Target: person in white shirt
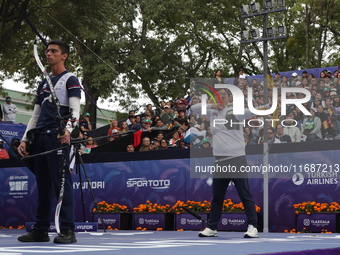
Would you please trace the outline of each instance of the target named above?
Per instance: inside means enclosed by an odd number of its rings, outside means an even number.
[[[3,106],[3,112],[4,122],[10,123],[14,124],[15,122],[16,114],[18,110],[14,103],[13,105],[11,97],[6,97],[6,100],[4,105]]]
[[[299,128],[293,125],[296,123],[296,122],[291,115],[287,115],[286,119],[287,119],[284,123],[285,127],[284,128],[284,134],[290,135],[292,143],[293,142],[301,142],[301,132]]]
[[[211,127],[211,132],[213,136],[213,154],[216,158],[215,165],[221,168],[225,167],[232,166],[239,170],[243,166],[247,166],[247,160],[245,154],[245,147],[243,133],[243,128],[242,124],[237,124],[255,115],[249,109],[245,109],[244,115],[234,115],[232,105],[230,101],[231,96],[226,89],[216,89],[221,98],[223,104],[207,104],[207,115],[210,119]],[[239,196],[244,205],[248,221],[248,229],[244,236],[246,238],[254,238],[258,237],[258,220],[254,201],[249,189],[247,174],[243,173],[223,173],[219,176],[213,175],[213,182],[212,187],[213,197],[210,214],[207,226],[204,231],[199,232],[199,237],[217,237],[217,226],[222,213],[222,207],[226,192],[230,182],[233,181]],[[191,106],[191,110],[200,115],[202,104],[196,104]],[[218,119],[221,120],[227,120],[228,123],[218,124],[214,121]]]

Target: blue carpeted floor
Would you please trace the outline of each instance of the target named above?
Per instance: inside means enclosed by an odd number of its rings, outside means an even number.
[[[117,231],[77,233],[78,242],[74,244],[65,244],[67,245],[54,244],[52,240],[57,235],[50,232],[51,242],[47,243],[22,243],[17,241],[18,236],[26,233],[25,229],[19,230],[2,229],[0,232],[0,255],[11,254],[64,254],[62,255],[73,254],[89,255],[96,254],[116,254],[131,255],[173,254],[177,255],[188,254],[202,255],[217,254],[239,255],[256,254],[274,254],[276,253],[292,255],[311,255],[324,254],[331,255],[340,254],[340,234],[312,234],[260,233],[260,238],[256,239],[247,239],[243,238],[243,233],[239,232],[219,232],[219,237],[215,238],[201,238],[197,237],[197,232],[193,231]]]

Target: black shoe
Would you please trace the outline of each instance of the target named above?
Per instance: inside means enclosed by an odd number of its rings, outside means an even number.
[[[62,229],[60,233],[54,239],[54,243],[75,243],[77,242],[74,231],[70,229]]]
[[[49,242],[50,240],[49,235],[48,237],[48,232],[41,232],[34,229],[32,229],[28,234],[22,235],[18,237],[18,241],[25,242]]]

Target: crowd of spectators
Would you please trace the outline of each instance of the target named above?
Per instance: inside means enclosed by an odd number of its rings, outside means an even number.
[[[252,97],[253,106],[261,108],[267,102],[272,104],[272,88],[278,88],[278,105],[274,113],[265,117],[269,120],[267,133],[269,143],[289,143],[338,139],[340,132],[340,68],[334,72],[323,70],[318,77],[305,71],[299,77],[296,72],[289,77],[277,73],[267,81],[268,91],[268,99],[264,98],[264,82],[249,78],[242,71],[233,84],[243,91],[245,108],[247,108],[247,90],[250,86],[253,92]],[[173,101],[161,102],[159,106],[147,105],[143,113],[135,116],[135,111],[130,111],[127,120],[120,125],[127,123],[129,130],[148,132],[158,131],[154,137],[143,138],[139,151],[160,150],[174,148],[181,149],[207,147],[212,147],[212,135],[210,131],[210,120],[203,116],[194,114],[190,110],[190,106],[201,102],[204,91],[197,89],[184,98],[179,98]],[[294,105],[286,105],[286,115],[281,115],[282,111],[280,101],[282,87],[299,87],[309,90],[311,94],[311,99],[303,105],[311,114],[310,116],[304,115],[300,109]],[[244,131],[244,144],[260,144],[264,142],[264,132],[263,128],[264,116],[254,116],[251,121],[245,122]],[[220,70],[216,70],[212,84],[223,83]],[[288,93],[285,98],[304,98],[306,94],[300,93]],[[172,130],[171,137],[164,137],[163,130]],[[213,102],[211,95],[207,95],[208,103]]]
[[[329,140],[338,139],[340,132],[340,102],[339,98],[340,94],[340,67],[333,72],[324,69],[317,78],[311,73],[304,71],[300,77],[296,72],[292,73],[291,77],[282,76],[278,73],[268,81],[268,97],[265,101],[263,83],[259,83],[256,79],[249,81],[244,77],[238,79],[237,86],[244,91],[247,87],[251,86],[253,90],[253,104],[260,107],[266,102],[272,103],[272,88],[277,88],[279,92],[278,105],[277,110],[272,114],[268,116],[268,119],[275,119],[279,120],[269,122],[274,129],[275,137],[270,138],[268,143],[281,143],[300,142],[320,140]],[[282,87],[297,87],[307,89],[311,94],[311,99],[302,105],[310,112],[311,115],[305,115],[299,108],[294,105],[286,105],[286,115],[281,115],[280,95],[292,99],[305,97],[304,93],[291,93],[287,95],[281,95],[280,92]],[[245,140],[246,144],[252,144],[263,143],[263,129],[257,128],[252,125],[244,128]],[[254,117],[260,122],[264,118],[260,116]]]
[[[254,107],[261,108],[266,103],[272,104],[272,89],[277,87],[279,96],[276,111],[267,117],[268,125],[268,143],[289,143],[337,139],[340,135],[340,67],[333,72],[324,69],[317,77],[304,70],[300,76],[295,72],[289,76],[282,76],[278,72],[265,83],[261,80],[247,76],[240,70],[239,77],[232,83],[244,92],[244,107],[247,108],[248,87],[252,89],[251,101]],[[210,131],[210,120],[204,117],[191,112],[190,106],[201,102],[204,90],[194,88],[187,96],[166,102],[162,101],[159,106],[148,104],[139,115],[140,109],[130,111],[126,119],[119,121],[113,120],[107,132],[108,141],[112,141],[126,133],[139,131],[152,133],[152,136],[140,138],[140,144],[128,144],[126,148],[127,152],[141,151],[209,147],[213,146],[212,141],[212,135]],[[307,116],[295,105],[286,105],[286,115],[281,115],[282,111],[280,101],[282,87],[299,87],[309,90],[311,94],[311,99],[302,105],[312,114]],[[264,116],[256,116],[244,124],[244,144],[260,144],[264,142],[264,132],[263,128]],[[89,119],[90,113],[84,113],[80,125],[81,135],[86,139],[90,138],[87,133],[93,129]],[[210,84],[225,83],[221,77],[221,71],[217,70]],[[303,93],[289,93],[284,97],[293,99],[306,97]],[[94,141],[84,145],[88,151],[99,145]],[[264,84],[268,86],[268,97],[265,99]],[[214,102],[210,93],[207,97],[209,103]]]
[[[322,70],[318,77],[304,70],[300,76],[295,72],[288,76],[283,76],[278,72],[265,83],[261,80],[247,76],[241,71],[233,84],[243,91],[245,108],[249,107],[247,98],[251,97],[253,106],[261,109],[267,103],[272,104],[273,87],[278,89],[278,104],[275,112],[267,116],[255,116],[243,126],[245,144],[260,144],[264,142],[264,125],[268,125],[268,143],[288,143],[340,139],[340,66],[336,71]],[[191,112],[190,106],[201,102],[205,90],[193,89],[187,96],[166,102],[162,101],[159,106],[149,104],[143,109],[141,114],[135,114],[142,109],[131,110],[126,119],[119,121],[113,120],[107,132],[107,142],[112,141],[124,134],[133,131],[149,132],[153,135],[141,138],[140,145],[129,144],[125,147],[127,152],[140,151],[212,147],[212,135],[210,131],[210,120],[204,117]],[[303,105],[311,115],[306,115],[295,105],[286,105],[286,115],[281,115],[281,96],[293,99],[305,98],[305,93],[290,93],[282,96],[281,89],[285,87],[297,87],[309,90],[311,94],[311,99]],[[11,97],[6,97],[6,103],[1,107],[5,114],[0,116],[0,120],[11,122],[15,121],[16,106],[11,103]],[[89,113],[84,113],[80,125],[81,136],[85,139],[92,138],[86,133],[92,131]],[[217,70],[210,84],[223,83],[221,71]],[[91,141],[83,145],[87,152],[98,146],[95,141]],[[264,84],[268,85],[268,97],[265,99]],[[212,103],[214,98],[207,94],[208,103]],[[252,89],[252,95],[248,95],[248,88]]]
[[[245,75],[243,71],[239,71],[239,77],[235,78],[234,83],[244,94],[244,107],[248,107],[247,97],[250,97],[254,107],[259,109],[267,103],[272,104],[273,87],[278,89],[278,102],[276,110],[268,116],[255,116],[249,121],[245,121],[244,129],[244,144],[260,144],[264,142],[264,125],[268,125],[268,143],[288,143],[338,139],[340,135],[340,67],[333,72],[324,69],[317,77],[311,73],[303,71],[300,76],[295,72],[288,76],[282,76],[278,72],[264,83],[262,79],[253,78]],[[140,142],[137,147],[136,143],[126,145],[126,152],[140,151],[212,147],[212,135],[210,131],[210,120],[202,116],[191,112],[190,106],[201,102],[204,90],[195,88],[187,96],[166,102],[162,101],[159,106],[148,104],[139,115],[142,109],[131,110],[126,119],[119,121],[113,120],[107,132],[107,142],[113,141],[128,132],[148,132],[153,135],[146,137],[141,137]],[[280,95],[283,87],[297,87],[309,90],[311,94],[311,99],[303,105],[311,115],[306,115],[295,105],[286,105],[286,115],[281,115],[281,96],[291,99],[305,98],[305,93],[290,93],[286,95]],[[89,113],[84,113],[80,125],[81,136],[85,139],[91,138],[87,133],[92,131]],[[225,83],[221,77],[221,71],[217,70],[210,84]],[[95,141],[90,141],[83,145],[86,152],[98,146]],[[207,93],[208,103],[213,103],[212,93]],[[268,86],[268,97],[265,98],[264,84]],[[5,106],[13,105],[8,96]],[[251,88],[252,95],[248,95],[248,88]]]
[[[142,113],[137,115],[135,110],[130,110],[127,117],[125,120],[119,121],[113,120],[107,133],[110,141],[114,140],[113,135],[117,133],[122,134],[130,131],[137,132],[148,132],[153,135],[141,138],[141,143],[137,146],[132,144],[128,144],[125,150],[129,152],[140,151],[160,150],[171,149],[186,149],[190,147],[190,142],[188,142],[188,135],[189,125],[187,112],[190,107],[190,96],[184,98],[179,98],[174,101],[164,102],[163,100],[158,107],[154,108],[152,104],[148,104]]]

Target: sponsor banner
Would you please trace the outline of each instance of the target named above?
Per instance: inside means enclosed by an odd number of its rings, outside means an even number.
[[[196,201],[212,200],[212,178],[190,178],[190,158],[180,159],[163,159],[139,161],[107,162],[87,163],[85,166],[88,178],[84,176],[82,168],[78,174],[74,170],[72,174],[75,203],[75,220],[79,222],[91,221],[94,205],[91,187],[96,201],[106,201],[110,203],[117,203],[128,206],[130,212],[140,204],[144,204],[146,200],[163,205],[174,205],[177,200],[185,201],[189,200]],[[296,229],[296,222],[293,204],[309,201],[316,201],[322,203],[340,202],[338,192],[340,184],[337,164],[339,164],[340,150],[330,150],[328,151],[321,151],[286,153],[277,153],[269,154],[269,162],[270,166],[290,165],[297,166],[292,168],[293,173],[288,174],[283,172],[281,178],[269,178],[269,232],[282,232],[287,229]],[[35,220],[37,204],[37,188],[34,175],[25,167],[0,167],[0,200],[2,204],[0,212],[0,226],[7,227],[11,226],[16,227]],[[259,223],[261,224],[263,208],[263,178],[249,178],[249,186],[255,202],[261,209],[259,216]],[[231,198],[235,204],[240,202],[235,186],[231,183],[227,190],[225,198]],[[262,154],[247,156],[249,166],[259,166],[263,163]],[[211,162],[214,158],[206,158]],[[83,214],[83,205],[85,214],[85,221]],[[89,183],[83,180],[90,179]]]
[[[75,232],[97,232],[98,228],[98,223],[94,222],[89,222],[91,223],[85,222],[75,222]],[[31,231],[33,226],[36,223],[34,222],[26,222],[25,226],[27,232]],[[56,232],[55,223],[51,221],[49,231],[47,232]]]
[[[7,143],[11,144],[12,139],[15,138],[19,138],[21,141],[21,138],[23,135],[26,129],[26,125],[22,124],[13,124],[2,122],[0,122],[0,134],[2,135],[2,139],[4,139],[7,141],[5,142],[4,143],[4,147],[7,151],[9,148],[9,147]]]
[[[337,226],[336,222],[337,214],[328,213],[322,214],[324,213],[318,213],[316,214],[301,214],[297,215],[297,231],[302,231],[315,232],[319,233],[322,231],[337,232]]]
[[[121,221],[121,215],[119,214],[107,214],[101,213],[99,218],[99,214],[94,214],[93,217],[93,221],[98,223],[98,228],[101,229],[103,228],[103,222],[104,224],[106,229],[109,226],[113,228],[114,229],[121,229],[120,225]],[[102,218],[102,222],[101,220]]]
[[[103,229],[103,227],[102,220],[106,229],[110,226],[113,229],[117,229],[124,230],[131,229],[131,214],[129,213],[101,213],[99,218],[99,213],[94,213],[93,216],[93,222],[97,222],[98,224],[98,229]]]
[[[247,229],[247,218],[245,213],[222,213],[221,219],[220,220],[218,224],[217,230],[221,230],[240,231],[246,231]]]
[[[175,223],[176,229],[193,230],[201,230],[205,228],[206,224],[206,223],[201,220],[198,219],[192,215],[190,214],[182,213],[180,214],[176,214],[175,219],[176,217]],[[203,219],[207,220],[207,213],[198,213]]]
[[[134,227],[135,229],[141,227],[141,228],[145,228],[149,230],[155,230],[158,228],[166,229],[165,228],[165,213],[134,213],[133,218],[134,216]]]
[[[340,150],[330,150],[328,151],[317,151],[286,153],[275,153],[269,155],[269,164],[273,166],[277,165],[293,165],[292,172],[289,174],[282,172],[280,178],[269,178],[269,231],[274,232],[281,232],[296,228],[295,210],[292,205],[308,201],[314,201],[322,203],[340,202],[338,191],[340,185],[339,180],[340,173],[337,166],[339,164]],[[263,196],[263,192],[261,189],[259,193],[252,187],[252,178],[250,181],[250,188],[254,197],[255,203],[261,207],[261,214],[263,213]],[[263,160],[257,162],[262,155],[252,155],[247,157],[248,161],[248,165],[262,164]],[[258,204],[258,198],[261,203]],[[260,220],[263,218],[260,214]]]
[[[187,170],[189,159],[167,159],[169,160],[136,161],[93,163],[85,164],[86,171],[88,176],[91,181],[91,185],[84,183],[80,184],[79,179],[85,180],[85,177],[81,170],[81,176],[72,173],[74,191],[77,206],[76,209],[76,219],[83,221],[82,210],[82,206],[84,203],[86,219],[92,218],[92,211],[95,206],[93,200],[90,190],[92,188],[97,201],[105,201],[109,203],[116,203],[127,206],[130,212],[140,204],[144,204],[148,200],[161,205],[169,204],[171,206],[175,204],[177,200],[186,200],[185,194],[200,194],[199,190],[204,187],[210,191],[210,188],[206,183],[199,187],[195,185],[196,179],[190,179]],[[79,201],[81,197],[83,191],[84,202]],[[205,199],[210,199],[209,194]]]
[[[10,176],[9,177],[9,183],[8,181],[9,189],[9,196],[11,196],[16,199],[21,198],[23,198],[27,196],[29,191],[28,189],[29,177],[28,175],[16,176],[17,175],[12,175]]]

